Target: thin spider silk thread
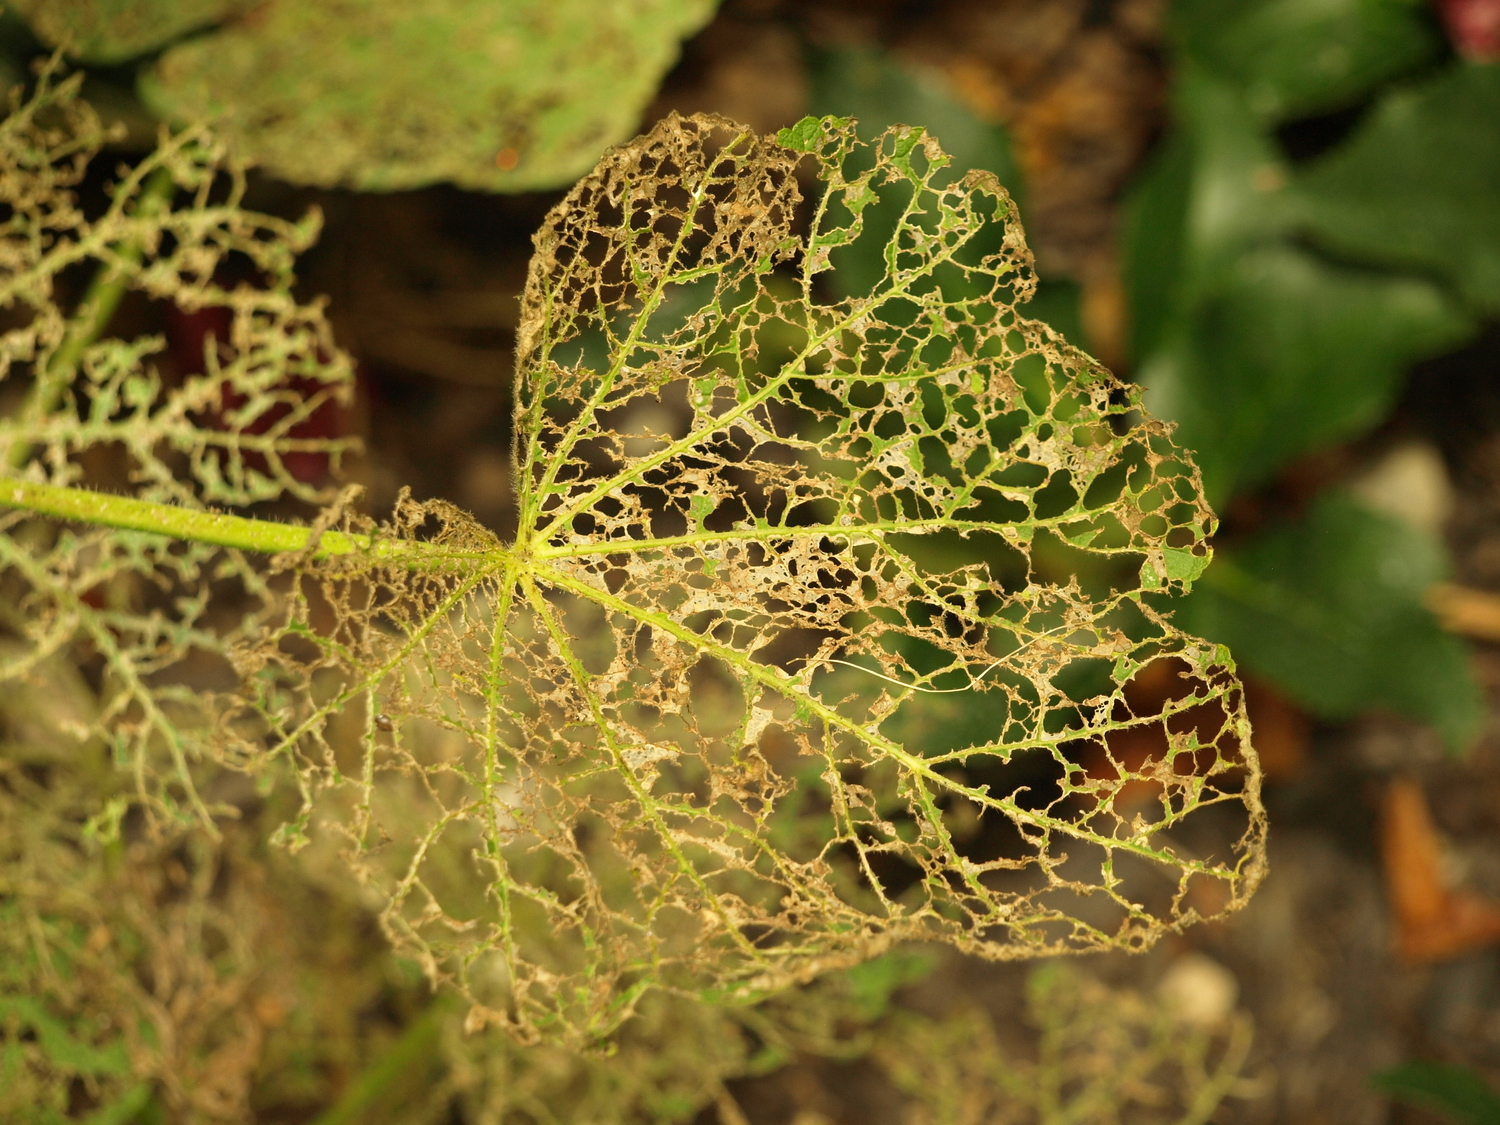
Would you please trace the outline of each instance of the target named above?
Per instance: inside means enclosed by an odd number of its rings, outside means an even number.
[[[842,665],[865,673],[883,681],[917,692],[928,694],[945,694],[960,693],[972,690],[994,669],[1015,657],[1033,644],[1055,634],[1074,627],[1070,625],[1057,628],[1037,635],[1006,655],[996,660],[964,686],[947,689],[937,689],[901,681],[848,661],[835,658],[826,658],[822,663]]]

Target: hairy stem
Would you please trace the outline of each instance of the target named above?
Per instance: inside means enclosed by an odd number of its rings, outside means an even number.
[[[97,340],[108,325],[127,289],[130,276],[141,260],[145,248],[140,243],[128,242],[114,247],[114,260],[100,263],[77,309],[74,320],[62,342],[40,371],[18,415],[22,427],[39,422],[55,409],[65,389],[74,382],[77,367],[85,350]],[[146,180],[134,209],[138,217],[151,218],[169,205],[175,186],[170,169],[160,166]],[[33,442],[20,441],[10,447],[7,460],[9,469],[19,469],[29,461],[34,451]]]
[[[307,527],[253,519],[138,500],[89,490],[11,479],[0,482],[0,504],[58,518],[124,530],[155,533],[174,538],[262,553],[277,553],[307,549],[312,533]],[[352,554],[370,548],[368,538],[329,531],[321,536],[318,557]]]
[[[314,534],[318,536],[313,559],[365,554],[373,561],[422,569],[465,571],[494,569],[510,554],[498,542],[488,550],[454,549],[438,544],[408,540],[375,540],[370,536],[262,520],[147,501],[84,489],[13,479],[0,479],[0,507],[16,508],[42,515],[98,526],[163,535],[170,538],[265,554],[307,551],[313,544]]]

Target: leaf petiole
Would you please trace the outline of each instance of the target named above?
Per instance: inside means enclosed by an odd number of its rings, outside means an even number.
[[[456,549],[441,544],[409,540],[379,540],[363,534],[326,530],[318,533],[310,527],[187,508],[78,488],[13,479],[0,479],[0,506],[102,527],[157,534],[176,539],[265,554],[306,552],[318,536],[312,559],[365,554],[373,561],[416,568],[465,570],[494,568],[509,552],[497,543],[490,550]]]
[[[8,479],[0,483],[0,505],[104,527],[160,534],[168,537],[262,553],[277,553],[306,550],[313,532],[306,527],[168,505],[79,488]],[[329,530],[322,535],[316,557],[323,558],[371,549],[369,538]]]

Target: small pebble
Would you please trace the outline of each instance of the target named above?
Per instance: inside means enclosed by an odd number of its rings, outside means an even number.
[[[1442,454],[1433,443],[1413,440],[1397,445],[1350,480],[1349,488],[1358,498],[1376,509],[1428,534],[1440,536],[1455,507],[1455,495]]]
[[[1181,954],[1165,972],[1158,985],[1158,994],[1165,1007],[1183,1022],[1198,1028],[1209,1029],[1221,1025],[1235,1011],[1239,988],[1235,975],[1226,967],[1202,953],[1194,951]]]

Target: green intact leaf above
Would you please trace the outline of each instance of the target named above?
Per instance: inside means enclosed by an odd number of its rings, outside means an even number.
[[[1422,600],[1430,585],[1447,577],[1445,554],[1439,541],[1336,492],[1323,495],[1303,519],[1276,527],[1232,552],[1223,550],[1175,612],[1178,626],[1228,645],[1241,665],[1268,679],[1313,714],[1339,721],[1379,707],[1434,726],[1452,751],[1464,748],[1476,732],[1484,711],[1464,643],[1441,630]]]
[[[1329,260],[1293,240],[1302,203],[1286,185],[1292,173],[1233,85],[1193,64],[1183,65],[1173,94],[1177,127],[1138,186],[1126,211],[1123,272],[1132,311],[1133,349],[1151,409],[1179,424],[1178,439],[1196,453],[1210,501],[1219,504],[1238,491],[1263,483],[1299,455],[1358,434],[1382,418],[1409,363],[1460,343],[1474,328],[1470,316],[1433,280],[1364,270]]]
[[[1446,281],[1478,309],[1490,315],[1500,310],[1500,115],[1500,64],[1459,64],[1418,85],[1396,91],[1380,102],[1347,142],[1298,175],[1292,186],[1290,206],[1303,227],[1317,242],[1345,256],[1378,264],[1409,269]]]
[[[716,0],[427,0],[395,5],[379,0],[352,0],[337,4],[276,3],[248,18],[171,47],[142,78],[142,99],[166,120],[216,119],[242,153],[274,175],[296,183],[393,191],[443,181],[482,190],[519,191],[558,187],[588,171],[606,147],[629,136],[660,79],[677,57],[680,41],[709,21]]]
[[[1174,120],[1185,135],[1189,156],[1175,164],[1177,174],[1189,176],[1190,184],[1184,216],[1185,233],[1180,267],[1187,287],[1201,287],[1234,262],[1244,250],[1279,238],[1285,232],[1281,198],[1287,175],[1286,162],[1264,129],[1249,111],[1240,92],[1222,76],[1190,63],[1184,63],[1176,78],[1172,98]],[[1155,190],[1171,192],[1164,183]]]
[[[1423,0],[1177,0],[1169,17],[1181,54],[1238,87],[1251,111],[1262,121],[1277,122],[1349,105],[1377,86],[1440,56],[1443,48],[1441,35]]]
[[[1194,452],[1212,503],[1264,482],[1297,457],[1360,434],[1376,424],[1392,406],[1409,363],[1459,343],[1473,329],[1469,317],[1437,286],[1422,279],[1395,277],[1336,266],[1291,245],[1271,245],[1242,254],[1208,292],[1199,294],[1189,322],[1179,323],[1143,365],[1139,377],[1149,387],[1147,401],[1154,413],[1178,422],[1176,439]]]
[[[25,19],[38,38],[50,46],[62,46],[69,56],[89,64],[106,65],[121,63],[159,49],[186,34],[209,27],[225,19],[245,12],[254,6],[253,0],[19,0],[12,6]]]

